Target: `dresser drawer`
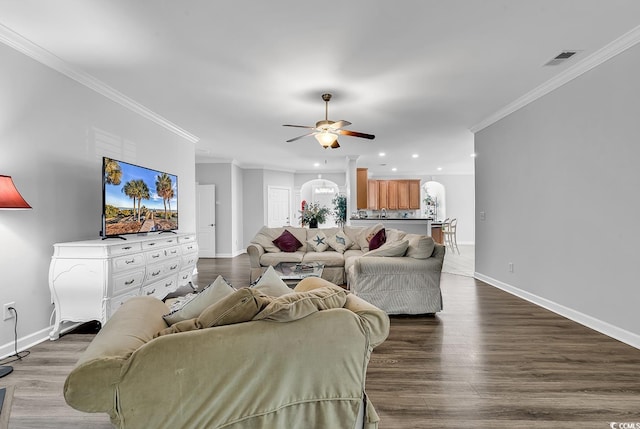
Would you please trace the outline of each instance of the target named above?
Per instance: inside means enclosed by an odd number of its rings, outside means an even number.
[[[182,254],[185,255],[198,252],[198,248],[197,243],[193,242],[189,243],[186,243],[181,246],[182,250]]]
[[[147,264],[153,264],[158,263],[163,260],[167,256],[164,249],[160,248],[156,248],[156,249],[150,251],[146,251],[145,253],[145,257]]]
[[[145,259],[143,253],[138,253],[129,255],[117,257],[112,260],[112,265],[114,273],[120,272],[131,269],[145,266]]]
[[[174,246],[178,244],[178,237],[166,237],[164,238],[158,238],[154,240],[144,241],[142,244],[144,250],[149,250],[159,248],[163,248],[169,246]]]
[[[140,243],[123,243],[116,245],[112,245],[108,247],[108,252],[110,256],[115,256],[133,253],[140,252],[142,251],[142,247]]]
[[[190,268],[180,271],[180,272],[178,276],[178,287],[181,287],[186,285],[190,283],[192,280],[193,267],[188,267]]]
[[[195,234],[187,234],[189,235],[184,235],[179,237],[179,242],[182,244],[189,242],[196,242],[196,238]]]
[[[181,267],[184,269],[191,267],[191,268],[195,266],[198,260],[198,256],[197,252],[192,254],[184,255],[182,258],[182,262]]]
[[[170,247],[166,249],[165,250],[165,255],[168,257],[172,258],[176,258],[180,256],[180,248],[177,246],[173,246],[175,247]]]
[[[138,288],[138,289],[142,286],[145,274],[145,270],[141,269],[127,273],[123,275],[113,277],[112,289],[112,293],[115,294],[134,288]]]
[[[145,283],[150,283],[155,281],[167,275],[168,268],[166,264],[157,264],[159,265],[148,266],[146,270]]]
[[[162,299],[170,293],[176,290],[178,286],[177,277],[176,275],[172,275],[174,276],[167,277],[159,281],[150,284],[144,287],[142,291],[142,295],[155,297],[159,299]]]

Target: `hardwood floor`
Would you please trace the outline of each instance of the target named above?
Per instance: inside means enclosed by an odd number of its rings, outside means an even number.
[[[373,352],[367,376],[367,392],[381,418],[380,429],[475,428],[594,428],[610,428],[610,422],[640,422],[640,351],[469,277],[443,273],[442,282],[445,310],[434,317],[418,316],[392,316],[390,337]],[[80,413],[67,406],[62,396],[64,379],[95,334],[89,324],[84,330],[66,334],[57,341],[41,343],[31,349],[31,355],[14,364],[14,373],[0,380],[0,385],[16,385],[9,427],[13,429],[50,428],[58,429],[81,428],[101,429],[110,427],[107,415]],[[247,255],[231,259],[201,259],[198,265],[199,274],[196,281],[201,287],[213,281],[220,273],[236,287],[247,285],[249,280]]]

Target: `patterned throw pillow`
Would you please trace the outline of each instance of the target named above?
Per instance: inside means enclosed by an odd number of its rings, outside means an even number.
[[[278,248],[284,252],[294,252],[303,245],[292,233],[287,230],[285,230],[280,236],[272,241]]]
[[[324,252],[329,246],[326,235],[321,231],[319,231],[309,240],[307,242],[312,249],[317,252]]]
[[[344,231],[339,231],[333,236],[327,239],[328,245],[339,253],[343,253],[353,245],[353,241],[349,237]]]

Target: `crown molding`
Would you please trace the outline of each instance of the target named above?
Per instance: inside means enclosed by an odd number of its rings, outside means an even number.
[[[193,143],[197,143],[200,139],[132,99],[92,76],[74,67],[48,51],[5,26],[0,23],[0,41],[12,48],[59,72],[100,94],[125,107],[137,114],[152,121],[179,136]]]
[[[640,25],[612,42],[554,77],[496,112],[470,128],[471,132],[475,133],[493,124],[503,118],[569,82],[603,63],[640,42]]]

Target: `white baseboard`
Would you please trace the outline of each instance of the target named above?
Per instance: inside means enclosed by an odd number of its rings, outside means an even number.
[[[28,335],[24,337],[18,338],[17,347],[18,352],[26,350],[38,344],[50,339],[49,334],[53,328],[52,326],[46,328]],[[11,341],[10,343],[0,346],[0,359],[4,359],[15,354],[15,348],[14,341]],[[82,324],[75,322],[63,322],[60,334],[64,334]]]
[[[216,258],[233,258],[242,254],[246,253],[246,249],[240,249],[242,250],[238,250],[232,253],[216,253],[215,259]]]
[[[610,337],[629,345],[640,350],[640,335],[631,332],[575,310],[541,297],[477,272],[473,272],[475,278],[523,299],[553,312]]]

